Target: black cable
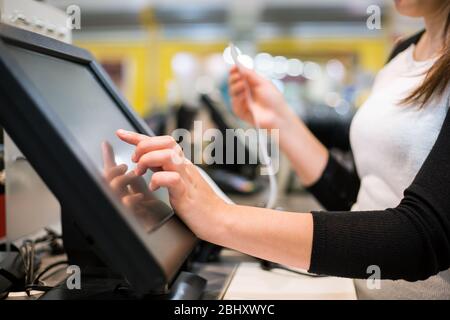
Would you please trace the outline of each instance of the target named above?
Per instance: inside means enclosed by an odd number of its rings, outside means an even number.
[[[33,279],[34,277],[34,267],[35,249],[35,244],[32,240],[32,242],[30,242],[30,255],[29,260],[30,258],[29,269],[29,279]]]
[[[32,278],[32,273],[31,268],[34,267],[34,263],[30,260],[35,258],[34,257],[34,246],[33,241],[26,239],[23,243],[23,244],[19,249],[23,261],[24,267],[25,279],[25,283],[29,283],[29,282]]]
[[[42,285],[38,285],[33,284],[25,286],[25,291],[29,297],[30,295],[30,293],[32,290],[39,291],[47,292],[53,289],[54,287]]]
[[[24,268],[25,278],[26,278],[27,270],[27,261],[26,252],[23,252],[27,249],[25,249],[25,245],[21,245],[23,246],[19,247],[19,253],[21,257],[23,264]],[[26,281],[27,279],[25,279],[25,283]]]
[[[43,271],[38,274],[34,280],[33,279],[32,285],[34,285],[38,284],[41,277],[46,273],[52,269],[60,265],[64,265],[63,264],[67,265],[69,262],[66,260],[61,260],[63,261],[58,261],[47,266]]]
[[[295,274],[316,278],[323,277],[327,277],[327,275],[325,275],[313,274],[296,270],[287,267],[279,264],[264,260],[260,260],[260,266],[263,270],[268,271],[270,271],[274,269],[278,269],[290,272]]]
[[[25,292],[29,297],[32,290],[43,291],[49,291],[54,288],[50,286],[46,286],[45,284],[41,284],[40,279],[43,275],[52,269],[60,265],[67,264],[68,264],[68,260],[64,260],[62,261],[58,261],[49,265],[35,277],[32,283],[26,282],[30,284],[25,285]]]
[[[45,230],[47,234],[41,237],[34,240],[26,239],[23,243],[18,249],[22,259],[24,267],[25,279],[25,291],[29,296],[31,290],[36,290],[47,291],[52,288],[39,283],[40,278],[47,272],[53,268],[60,265],[69,263],[66,261],[59,261],[48,266],[39,274],[35,278],[34,271],[35,266],[36,246],[38,244],[42,244],[48,242],[52,253],[61,251],[62,247],[58,242],[62,237],[54,231],[47,227]]]
[[[24,267],[25,279],[24,283],[27,284],[33,279],[34,267],[34,257],[35,245],[34,241],[28,239],[24,241],[22,245],[19,249],[23,263]],[[25,291],[29,297],[30,294],[30,290],[29,289],[25,289]],[[26,284],[25,287],[27,288]]]
[[[25,274],[25,283],[31,283],[34,278],[34,273],[36,250],[36,244],[41,244],[49,241],[50,248],[53,253],[61,253],[62,246],[58,244],[57,240],[62,238],[60,234],[59,236],[56,232],[49,228],[45,228],[46,235],[41,237],[34,240],[26,239],[23,243],[21,247],[19,247],[19,251],[21,255],[23,261]]]
[[[53,255],[59,255],[64,253],[64,249],[62,243],[58,240],[62,239],[62,236],[56,233],[56,232],[49,228],[44,228],[47,233],[46,235],[41,237],[34,240],[35,244],[42,244],[47,242],[48,243],[48,247],[50,250],[50,254]]]

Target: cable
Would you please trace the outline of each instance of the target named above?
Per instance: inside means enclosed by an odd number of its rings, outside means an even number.
[[[62,261],[58,261],[49,265],[42,271],[37,275],[31,283],[27,282],[26,283],[25,287],[25,291],[28,296],[30,296],[32,290],[41,291],[49,291],[54,288],[50,286],[48,286],[40,282],[40,278],[49,271],[54,268],[60,265],[67,264],[68,264],[68,260],[64,260]]]
[[[34,278],[34,266],[35,248],[35,243],[32,241],[30,244],[31,250],[30,248],[29,265],[29,280]]]
[[[60,265],[67,265],[69,262],[66,260],[61,260],[63,261],[58,261],[47,266],[44,270],[39,273],[33,281],[32,284],[38,284],[39,281],[42,276],[49,271],[54,268]]]
[[[45,236],[38,238],[34,240],[28,239],[24,240],[22,245],[18,248],[20,256],[21,256],[24,268],[24,275],[25,291],[28,296],[31,290],[38,290],[35,288],[39,287],[43,290],[49,289],[39,283],[39,279],[47,272],[56,266],[60,265],[68,261],[59,261],[48,266],[38,275],[35,278],[35,260],[37,251],[36,250],[36,245],[47,243],[49,244],[52,252],[59,249],[60,245],[56,241],[62,237],[52,230],[46,227],[47,234]]]
[[[268,271],[270,271],[274,269],[278,269],[290,272],[296,274],[311,277],[317,278],[322,277],[327,277],[326,275],[322,275],[309,273],[300,271],[299,270],[295,270],[279,264],[264,260],[260,260],[260,266],[263,270]]]
[[[34,268],[35,246],[34,241],[28,239],[23,242],[23,244],[19,249],[19,251],[21,255],[24,266],[25,279],[25,283],[29,283],[32,278],[33,278]]]
[[[26,285],[25,287],[25,291],[28,296],[32,295],[31,294],[31,291],[40,291],[47,292],[55,288],[51,286],[40,285],[36,285],[32,284],[33,285]]]
[[[262,163],[267,169],[268,177],[269,175],[270,190],[268,198],[265,207],[270,209],[274,208],[277,200],[278,192],[278,187],[272,161],[268,153],[267,147],[267,143],[263,137],[261,130],[257,121],[255,112],[253,108],[249,107],[249,110],[255,122],[255,127],[258,133],[258,138],[259,148],[261,152],[263,162]],[[229,45],[231,56],[238,70],[241,70],[243,67],[238,58],[239,54],[236,47],[232,42]],[[244,79],[244,84],[246,88],[248,103],[249,106],[253,105],[253,98],[247,81]]]

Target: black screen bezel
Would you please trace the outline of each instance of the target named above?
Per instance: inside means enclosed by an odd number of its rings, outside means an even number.
[[[6,25],[0,23],[0,118],[6,130],[48,186],[59,200],[66,211],[70,213],[94,251],[113,269],[123,274],[138,293],[146,293],[165,286],[171,281],[195,245],[197,239],[175,215],[163,225],[145,237],[123,219],[121,212],[123,208],[96,179],[94,166],[83,156],[84,150],[76,143],[68,143],[70,137],[69,133],[50,110],[44,99],[39,93],[6,50],[5,43],[47,55],[81,64],[89,68],[99,82],[137,132],[149,135],[154,135],[150,130],[128,105],[115,88],[103,69],[87,51],[59,41]]]

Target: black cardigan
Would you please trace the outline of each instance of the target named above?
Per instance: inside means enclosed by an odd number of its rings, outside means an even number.
[[[411,185],[405,190],[403,199],[397,207],[378,211],[349,212],[351,206],[356,200],[360,184],[359,178],[356,172],[351,172],[336,161],[331,154],[325,169],[319,181],[308,188],[324,207],[333,212],[312,212],[314,225],[313,244],[310,271],[316,273],[355,278],[368,278],[367,267],[374,265],[380,266],[382,279],[402,279],[411,281],[422,280],[450,267],[450,198],[448,192],[450,188],[450,112],[445,119],[439,135],[431,151]],[[397,45],[390,59],[420,39],[422,32]]]

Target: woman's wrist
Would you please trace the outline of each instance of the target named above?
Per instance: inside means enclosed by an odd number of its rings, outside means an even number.
[[[279,108],[280,112],[275,115],[273,122],[271,130],[272,129],[277,129],[281,130],[282,128],[286,128],[286,126],[288,126],[292,125],[294,121],[293,120],[298,117],[295,113],[287,103],[285,103]]]
[[[230,204],[223,202],[219,202],[210,208],[210,212],[208,213],[209,219],[202,225],[206,226],[196,235],[201,239],[205,241],[218,244],[222,244],[226,238],[230,236],[230,230],[232,225],[233,213],[232,215],[233,210],[236,205]]]
[[[300,180],[305,186],[309,186],[319,179],[328,160],[328,150],[313,134],[302,120],[291,110],[288,110],[291,114],[282,118],[278,119],[279,137],[279,145],[281,150],[289,159]]]
[[[230,205],[220,200],[215,202],[203,210],[199,215],[202,219],[201,223],[198,224],[199,228],[197,230],[193,230],[196,236],[202,240],[210,242],[215,243],[224,236],[227,232],[227,214],[229,211],[229,207]]]
[[[296,114],[290,109],[289,112],[287,112],[277,119],[275,129],[279,129],[279,141],[280,147],[284,153],[286,148],[292,147],[293,139],[297,140],[302,137],[296,135],[302,131],[302,122]]]

